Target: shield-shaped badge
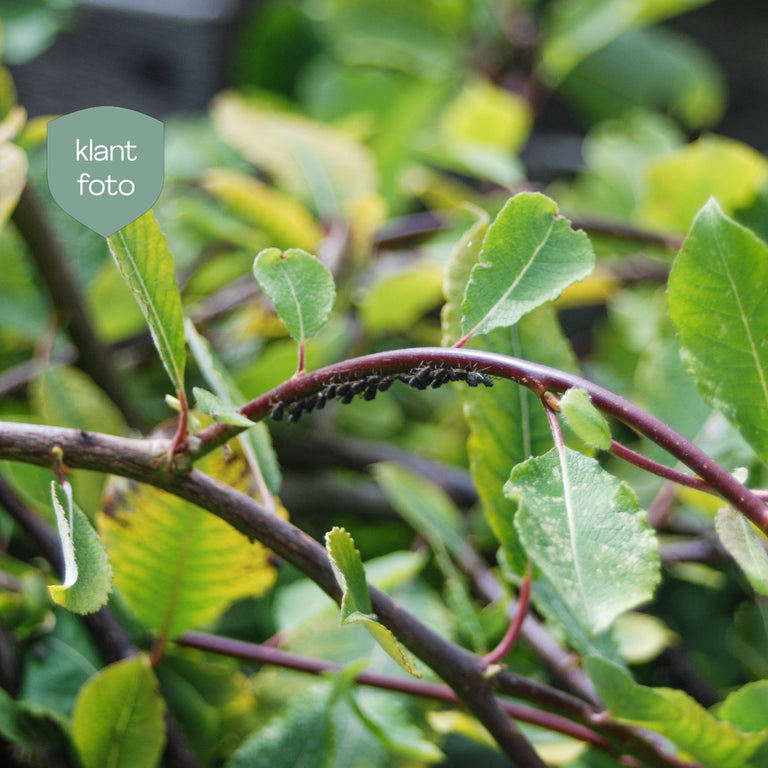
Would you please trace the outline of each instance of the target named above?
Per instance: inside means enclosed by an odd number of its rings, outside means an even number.
[[[47,151],[48,163],[48,182],[53,198],[66,212],[89,228],[106,237],[135,220],[152,206],[162,190],[164,175],[164,127],[162,122],[141,113],[120,107],[103,106],[78,111],[53,120],[48,125]]]

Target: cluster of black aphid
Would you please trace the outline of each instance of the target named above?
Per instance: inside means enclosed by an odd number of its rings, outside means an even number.
[[[373,400],[378,392],[386,391],[398,380],[416,389],[424,390],[430,387],[435,389],[448,382],[465,381],[469,387],[476,387],[482,384],[488,387],[493,386],[493,380],[490,376],[474,370],[443,366],[420,366],[410,371],[390,376],[381,374],[373,374],[360,378],[331,383],[319,392],[286,405],[280,401],[274,404],[270,414],[273,419],[279,421],[286,416],[289,422],[297,422],[303,413],[308,413],[316,409],[321,410],[328,401],[336,399],[347,405],[359,394],[366,401]]]

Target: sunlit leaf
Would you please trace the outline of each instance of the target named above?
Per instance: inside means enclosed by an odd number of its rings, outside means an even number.
[[[650,599],[660,576],[657,543],[631,489],[603,470],[595,460],[567,448],[562,455],[555,448],[546,455],[530,459],[514,468],[504,492],[521,505],[515,518],[515,525],[528,553],[548,578],[584,626],[594,633],[606,629],[620,613]]]
[[[140,765],[147,768],[158,765],[165,740],[164,703],[148,658],[138,656],[108,666],[88,681],[78,696],[72,722],[72,736],[84,768],[133,768]]]
[[[323,236],[323,232],[308,211],[296,200],[251,177],[237,171],[222,168],[209,170],[202,181],[203,187],[220,200],[249,224],[254,225],[263,230],[271,241],[279,248],[295,247],[313,251]]]
[[[360,301],[360,319],[366,330],[373,332],[407,330],[429,310],[439,306],[442,295],[443,270],[438,264],[423,263],[412,265],[402,270],[384,276],[368,289]]]
[[[594,266],[594,252],[585,233],[571,229],[569,222],[558,215],[555,203],[539,193],[521,193],[509,200],[487,231],[478,264],[473,268],[463,303],[462,331],[466,334],[484,334],[496,328],[512,326],[525,314],[548,300],[556,298],[566,286],[587,276]]]
[[[165,238],[152,212],[148,212],[107,238],[110,250],[121,273],[133,292],[149,326],[153,340],[168,374],[177,392],[183,392],[186,355],[184,336],[184,324],[180,294],[173,272],[173,260]]]
[[[14,144],[7,141],[0,143],[0,227],[4,224],[15,207],[26,183],[28,166],[26,153]]]
[[[768,179],[768,162],[763,155],[745,144],[722,136],[707,135],[669,154],[652,160],[646,168],[645,198],[640,209],[647,220],[680,232],[687,231],[699,209],[713,196],[727,213],[750,204]]]
[[[341,607],[341,624],[362,623],[380,645],[398,664],[415,677],[422,677],[411,654],[400,644],[389,629],[378,622],[373,612],[365,572],[359,551],[355,549],[354,542],[349,533],[343,528],[334,527],[325,537],[328,555],[335,572],[337,580],[343,591],[343,597]]]
[[[736,728],[745,733],[759,732],[768,730],[768,680],[759,680],[745,685],[731,692],[716,710],[718,719],[729,722]]]
[[[108,489],[105,511],[98,516],[98,525],[115,569],[115,584],[136,616],[154,632],[174,637],[183,631],[213,621],[233,602],[244,597],[259,597],[270,589],[275,579],[275,570],[269,559],[269,551],[259,544],[249,540],[221,519],[184,500],[160,490],[121,479],[113,479]],[[252,476],[241,452],[234,450],[229,460],[220,455],[209,456],[198,465],[200,469],[247,493],[252,482]]]
[[[600,659],[588,658],[584,661],[586,669],[597,689],[598,694],[614,718],[627,723],[640,726],[661,734],[708,768],[742,768],[750,764],[749,759],[768,739],[768,731],[756,733],[741,733],[728,722],[716,718],[683,691],[665,688],[653,688],[636,684],[627,672],[615,665]]]
[[[316,209],[323,219],[342,214],[345,205],[356,197],[367,195],[376,189],[376,172],[372,158],[366,149],[349,136],[327,125],[296,115],[279,111],[256,101],[250,101],[232,93],[224,93],[215,99],[212,109],[212,118],[217,131],[223,139],[240,151],[255,166],[269,174],[280,188]]]
[[[715,201],[710,201],[700,212],[673,265],[668,282],[669,313],[678,330],[685,361],[707,403],[718,409],[734,424],[763,459],[768,459],[768,350],[764,341],[768,333],[768,304],[764,287],[768,279],[768,246],[750,231],[727,217]]]

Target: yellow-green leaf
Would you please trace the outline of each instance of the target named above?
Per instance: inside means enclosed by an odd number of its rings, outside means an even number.
[[[190,503],[155,488],[113,478],[108,487],[105,511],[99,515],[98,524],[115,569],[115,582],[125,600],[140,620],[154,632],[173,637],[186,630],[213,621],[233,602],[244,597],[263,595],[275,581],[275,570],[269,560],[269,551],[257,543],[253,543],[221,519]],[[228,460],[221,455],[209,456],[199,464],[200,469],[247,493],[251,476],[241,451],[233,444],[233,454]]]
[[[88,681],[78,694],[72,724],[72,737],[84,768],[154,768],[159,762],[165,740],[164,703],[159,691],[157,681],[147,657],[139,656],[110,665]]]
[[[768,162],[763,155],[747,145],[725,137],[708,135],[668,154],[652,160],[646,170],[645,198],[641,207],[642,213],[647,220],[680,232],[688,230],[697,213],[710,197],[714,197],[727,214],[751,203],[768,178]]]
[[[203,187],[220,200],[249,224],[257,226],[269,236],[269,240],[282,249],[292,247],[313,251],[323,236],[322,230],[304,206],[293,198],[249,176],[231,169],[211,169],[202,180]]]
[[[352,536],[343,528],[335,527],[325,535],[326,549],[338,582],[343,591],[341,610],[342,625],[352,623],[362,623],[378,643],[398,664],[415,677],[422,677],[411,654],[400,644],[389,629],[378,622],[373,612],[364,568],[359,551],[355,548]]]
[[[173,273],[173,259],[164,236],[152,212],[148,212],[107,238],[108,244],[119,270],[132,290],[147,321],[153,340],[168,374],[177,392],[183,392],[186,357],[183,316],[180,293]]]

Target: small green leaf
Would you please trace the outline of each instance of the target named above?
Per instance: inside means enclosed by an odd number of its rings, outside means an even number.
[[[642,686],[635,683],[627,672],[611,662],[595,658],[586,658],[585,667],[601,698],[615,719],[655,731],[675,743],[678,747],[709,768],[742,768],[750,764],[749,759],[768,739],[768,731],[747,734],[737,731],[730,723],[716,718],[689,696],[680,690]]]
[[[273,300],[277,312],[292,338],[301,343],[316,335],[325,324],[332,309],[335,297],[335,289],[332,275],[318,259],[305,251],[292,248],[282,254],[276,247],[261,251],[254,263],[254,274],[266,294]]]
[[[252,421],[233,408],[228,407],[220,398],[207,390],[197,387],[193,387],[193,394],[198,409],[208,414],[216,421],[235,426],[241,426],[246,427],[255,426],[257,422]]]
[[[584,627],[596,634],[607,628],[620,613],[650,599],[659,577],[659,559],[656,539],[645,519],[632,490],[602,469],[596,461],[566,448],[562,455],[555,448],[543,456],[530,459],[514,468],[504,492],[521,505],[514,522],[527,552],[549,579]]]
[[[158,689],[157,681],[147,657],[139,656],[112,664],[88,681],[78,695],[72,725],[72,737],[81,759],[84,768],[133,768],[137,766],[152,768],[158,764],[165,740],[164,703]]]
[[[177,393],[183,393],[186,356],[184,337],[184,323],[180,293],[173,273],[173,259],[164,236],[152,212],[148,212],[107,238],[110,250],[122,275],[132,290],[147,321],[154,342]]]
[[[246,400],[230,375],[216,356],[207,340],[198,333],[191,321],[187,320],[185,324],[187,342],[197,364],[205,380],[225,406],[225,411],[236,412],[235,403],[244,403]],[[263,422],[251,423],[251,429],[238,437],[249,462],[257,467],[262,474],[267,487],[271,493],[278,493],[281,483],[281,475],[280,470],[267,426]]]
[[[586,277],[593,270],[595,255],[585,232],[572,230],[569,222],[558,215],[555,203],[543,195],[536,193],[520,193],[508,201],[489,228],[484,240],[479,263],[473,268],[463,302],[462,332],[467,335],[488,333],[497,327],[511,327],[525,314],[547,301],[556,298],[570,284]]]
[[[685,362],[706,402],[723,413],[743,435],[764,461],[768,460],[768,348],[764,342],[768,334],[768,304],[764,288],[768,281],[768,246],[750,231],[726,216],[715,201],[711,200],[699,213],[672,267],[668,283],[669,314],[678,329]]]
[[[398,664],[415,677],[422,677],[412,656],[397,640],[388,628],[378,622],[373,612],[365,572],[359,551],[355,549],[352,537],[344,528],[335,527],[325,535],[327,552],[338,582],[343,591],[341,610],[341,624],[362,623],[380,645]]]
[[[611,433],[607,422],[600,412],[594,407],[588,394],[583,390],[576,388],[571,388],[562,397],[560,403],[561,411],[566,421],[577,436],[590,445],[603,450],[609,450],[611,443]]]
[[[725,507],[718,512],[715,522],[716,529],[722,543],[744,572],[751,585],[759,594],[768,595],[768,554],[765,549],[763,541],[744,516],[729,507]]]
[[[113,572],[105,547],[86,516],[74,504],[69,483],[64,486],[66,510],[59,497],[57,483],[51,482],[51,491],[60,539],[62,543],[65,571],[62,585],[49,585],[49,591],[53,600],[69,610],[81,614],[93,613],[106,604],[112,587]]]

